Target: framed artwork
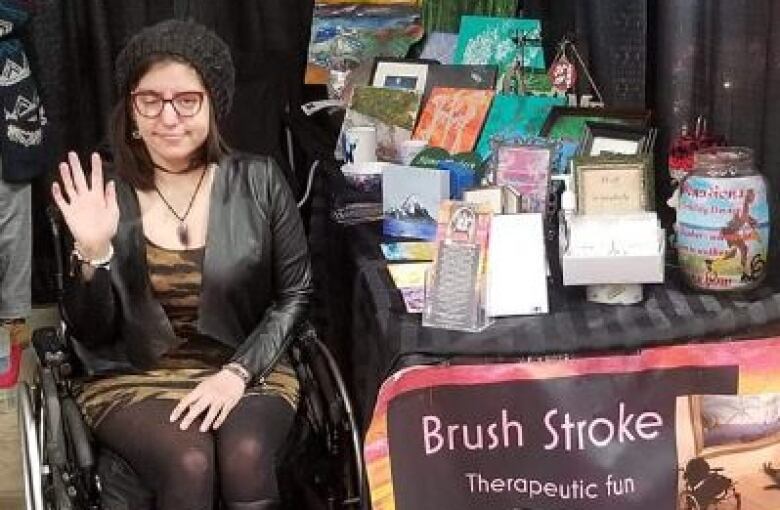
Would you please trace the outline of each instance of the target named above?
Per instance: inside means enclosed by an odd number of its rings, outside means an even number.
[[[642,127],[621,124],[587,121],[581,151],[582,155],[594,156],[605,154],[616,154],[633,155],[649,152],[651,141],[652,128]]]
[[[429,72],[429,66],[437,63],[432,60],[416,60],[382,57],[377,57],[374,61],[370,82],[372,86],[397,89],[412,90],[422,94],[425,90]]]
[[[446,150],[450,153],[457,153],[471,151],[475,146],[495,92],[491,90],[445,88],[434,88],[423,109],[413,135],[414,139],[425,140],[429,146],[438,147]]]
[[[520,208],[519,213],[546,213],[549,196],[549,188],[553,147],[541,145],[509,144],[498,145],[494,158],[494,180],[496,185],[509,187],[520,196]]]
[[[652,181],[648,175],[649,158],[627,157],[619,158],[604,156],[575,158],[575,177],[578,214],[639,212],[652,209]]]
[[[551,110],[540,132],[541,136],[552,138],[567,138],[581,141],[584,137],[587,121],[596,122],[629,125],[640,127],[645,127],[649,125],[651,114],[649,110],[624,110],[604,108],[594,108],[559,106],[555,106]]]

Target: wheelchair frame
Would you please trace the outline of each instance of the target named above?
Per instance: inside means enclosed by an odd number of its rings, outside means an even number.
[[[64,258],[63,241],[56,212],[50,208],[49,213],[57,264],[56,281],[57,300],[63,320],[60,328],[45,328],[34,331],[32,342],[39,361],[39,367],[33,384],[21,381],[18,388],[20,432],[22,441],[23,475],[27,510],[106,510],[101,502],[104,480],[98,475],[98,461],[90,431],[85,423],[73,396],[71,379],[78,361],[69,344],[66,324],[67,318],[62,307]],[[304,501],[296,500],[290,508],[361,509],[364,502],[364,470],[360,437],[352,404],[334,357],[326,346],[312,330],[298,339],[289,347],[293,365],[300,382],[301,398],[295,422],[295,436],[320,442],[317,452],[327,456],[325,472],[316,474],[314,482],[320,485],[313,488],[289,478],[296,470],[280,470],[280,490],[285,488],[297,498],[309,498]],[[341,468],[333,472],[332,463],[339,463]],[[316,506],[309,505],[312,500],[317,500]],[[288,448],[299,446],[291,443]]]

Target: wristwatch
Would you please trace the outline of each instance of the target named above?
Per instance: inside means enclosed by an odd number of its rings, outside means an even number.
[[[78,261],[89,265],[95,268],[110,269],[110,262],[114,255],[114,249],[112,244],[109,244],[109,248],[106,255],[97,259],[90,259],[84,256],[77,241],[74,245],[72,253],[72,257]]]

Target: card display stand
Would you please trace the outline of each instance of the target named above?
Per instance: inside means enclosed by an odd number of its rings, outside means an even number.
[[[446,201],[441,204],[437,233],[436,252],[433,264],[426,279],[425,300],[422,322],[424,326],[429,327],[475,332],[485,329],[490,323],[485,307],[486,295],[486,266],[487,244],[491,215],[488,207],[464,202]]]

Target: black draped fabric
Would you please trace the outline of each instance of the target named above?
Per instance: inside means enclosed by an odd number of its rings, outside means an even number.
[[[32,22],[31,34],[36,70],[40,77],[43,100],[49,114],[52,131],[49,147],[52,166],[70,148],[83,153],[89,151],[105,140],[107,122],[116,94],[114,87],[113,60],[129,37],[143,27],[173,17],[194,19],[214,29],[231,46],[237,73],[234,107],[224,126],[226,139],[233,148],[250,152],[274,154],[283,164],[286,159],[281,149],[282,120],[286,107],[296,108],[301,100],[314,0],[232,0],[228,3],[209,0],[37,0],[36,15]]]
[[[107,124],[116,96],[113,68],[114,59],[129,37],[145,26],[174,17],[194,19],[214,29],[231,46],[236,68],[236,91],[233,110],[224,123],[223,133],[230,146],[243,151],[274,155],[287,172],[287,176],[297,195],[299,178],[290,172],[286,153],[281,147],[284,142],[282,123],[286,105],[295,111],[301,101],[314,0],[29,0],[35,7],[26,38],[26,46],[49,122],[43,165],[50,169],[49,178],[53,178],[57,164],[71,148],[83,155],[107,143]],[[35,188],[34,251],[34,301],[49,302],[54,300],[52,268],[55,268],[44,210],[49,199],[48,182],[38,182]],[[295,165],[303,171],[308,171],[308,165],[301,161]]]
[[[557,284],[548,285],[550,313],[541,315],[502,317],[482,332],[470,333],[423,327],[420,314],[407,314],[400,291],[396,289],[378,244],[383,241],[380,224],[341,226],[320,218],[326,225],[327,236],[312,238],[313,268],[323,306],[328,309],[330,322],[320,330],[327,336],[336,336],[334,344],[342,343],[341,358],[350,381],[356,408],[364,424],[368,424],[378,390],[383,381],[396,370],[416,363],[459,362],[492,362],[508,360],[629,353],[649,347],[693,342],[776,336],[780,330],[780,276],[776,275],[759,288],[742,294],[702,294],[681,285],[681,277],[675,268],[668,265],[665,285],[644,285],[645,300],[634,306],[613,306],[587,302],[582,287],[562,287]]]
[[[713,131],[726,136],[729,143],[752,147],[763,170],[777,190],[780,186],[780,145],[776,140],[780,127],[780,18],[780,5],[773,0],[660,0],[658,4],[657,28],[654,32],[658,63],[656,71],[657,93],[655,100],[659,123],[667,135],[676,131],[685,123],[690,124],[699,113],[708,117]]]
[[[555,56],[558,44],[564,36],[574,41],[579,52],[592,74],[606,104],[611,107],[622,108],[642,108],[646,106],[648,68],[647,39],[649,16],[647,0],[526,0],[522,6],[524,17],[541,19],[546,61],[548,65]],[[578,92],[591,93],[585,74],[579,69]]]

